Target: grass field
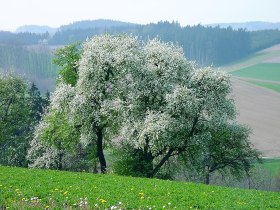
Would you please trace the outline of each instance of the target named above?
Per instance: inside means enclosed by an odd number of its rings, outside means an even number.
[[[276,176],[279,173],[280,169],[280,159],[264,159],[263,162],[262,167],[263,167],[270,172],[272,176]]]
[[[230,72],[233,76],[258,79],[262,80],[279,81],[280,81],[280,64],[276,63],[261,63],[256,65],[255,65],[231,72]]]
[[[255,209],[280,209],[280,193],[262,191],[228,188],[181,182],[177,182],[152,179],[125,177],[110,175],[95,175],[87,173],[83,173],[63,172],[47,170],[40,170],[5,167],[0,167],[0,209],[58,209],[128,209]]]
[[[273,90],[277,92],[280,92],[280,84],[274,84],[266,82],[250,81],[250,83],[263,87]]]

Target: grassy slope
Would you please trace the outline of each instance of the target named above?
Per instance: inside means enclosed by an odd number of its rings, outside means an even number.
[[[263,160],[263,164],[260,165],[265,168],[272,176],[277,176],[280,171],[280,160],[279,158],[277,159],[265,159]]]
[[[263,50],[252,55],[248,57],[226,66],[221,67],[220,69],[229,72],[234,76],[236,76],[256,85],[279,92],[280,86],[280,45],[276,45],[272,47],[264,50]]]
[[[276,63],[261,63],[256,65],[244,68],[231,72],[232,75],[240,77],[251,78],[265,80],[276,81],[280,81],[280,64]]]
[[[47,208],[62,208],[68,206],[74,207],[80,205],[88,207],[92,209],[101,209],[110,208],[114,205],[118,205],[122,209],[150,209],[164,209],[163,205],[167,209],[172,209],[176,207],[178,209],[280,209],[280,194],[271,192],[218,187],[199,184],[166,181],[154,179],[135,178],[110,175],[96,175],[85,173],[78,173],[64,172],[45,170],[34,170],[18,168],[0,167],[0,209],[6,206],[13,208],[33,208],[37,207],[38,209]]]

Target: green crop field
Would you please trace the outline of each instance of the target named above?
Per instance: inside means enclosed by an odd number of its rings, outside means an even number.
[[[232,72],[229,72],[234,76],[241,77],[258,79],[263,80],[280,81],[280,64],[276,63],[261,63],[259,64],[245,68],[240,69]]]
[[[273,176],[275,176],[279,173],[280,169],[280,159],[263,159],[263,162],[262,167],[263,167],[269,171]]]
[[[266,50],[268,51],[264,51],[258,52],[242,59],[225,66],[221,66],[220,69],[228,72],[237,70],[252,66],[262,63],[266,63],[269,60],[280,56],[280,50]]]
[[[277,92],[280,92],[280,84],[276,84],[265,82],[250,81],[250,83],[260,86],[273,90]]]
[[[0,209],[103,209],[253,209],[280,209],[280,193],[252,190],[229,188],[182,182],[168,181],[153,179],[126,177],[111,175],[96,175],[88,173],[79,173],[29,169],[6,167],[0,167]]]

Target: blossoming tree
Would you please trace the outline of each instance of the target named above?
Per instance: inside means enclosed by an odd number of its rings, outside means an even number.
[[[199,69],[193,62],[187,61],[181,48],[170,43],[163,43],[157,39],[151,40],[146,43],[140,42],[137,37],[122,35],[108,35],[104,34],[88,40],[82,45],[82,52],[77,69],[72,67],[78,75],[71,75],[71,84],[66,84],[62,81],[51,97],[50,114],[59,113],[66,119],[67,125],[60,136],[64,142],[77,140],[85,145],[93,144],[96,149],[96,154],[100,162],[101,172],[105,173],[107,166],[103,150],[107,143],[129,149],[129,154],[133,154],[135,163],[141,166],[136,170],[142,170],[141,176],[154,177],[169,160],[182,156],[195,155],[194,150],[190,151],[191,145],[198,145],[197,142],[207,141],[203,145],[207,147],[208,143],[217,138],[217,133],[221,133],[220,128],[224,129],[229,128],[234,121],[236,113],[234,102],[228,97],[231,89],[229,76],[223,72],[215,71],[210,68]],[[37,130],[38,137],[48,139],[50,135],[44,135],[47,130],[42,123]],[[228,131],[229,135],[225,137],[230,141],[239,141],[248,142],[248,135],[241,139],[235,138]],[[237,156],[230,150],[228,154],[238,158],[247,157],[245,153]],[[69,136],[71,128],[77,131],[74,135]],[[251,144],[242,144],[247,148],[251,148]],[[238,143],[234,149],[238,150]]]

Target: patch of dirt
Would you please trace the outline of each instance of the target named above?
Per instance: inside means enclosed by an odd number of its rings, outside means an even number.
[[[271,90],[253,85],[243,81],[233,78],[232,81],[233,87],[233,91],[232,95],[235,101],[239,115],[237,119],[239,123],[243,123],[249,125],[252,129],[251,140],[252,144],[263,153],[263,156],[274,157],[280,157],[280,94]]]
[[[263,61],[263,63],[280,63],[280,56],[277,56],[273,57]]]
[[[233,78],[244,81],[253,82],[262,82],[267,83],[280,85],[280,81],[265,80],[261,79],[249,78],[242,77],[230,76]]]
[[[275,45],[269,48],[265,49],[259,52],[267,52],[280,51],[280,44],[276,45]]]

